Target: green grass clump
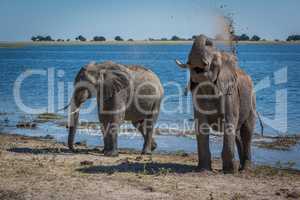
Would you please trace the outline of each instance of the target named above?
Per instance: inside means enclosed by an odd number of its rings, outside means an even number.
[[[292,136],[280,136],[275,138],[270,141],[266,141],[256,142],[255,145],[261,148],[286,151],[290,150],[293,146],[297,145],[300,139],[300,136],[298,135],[294,135]]]
[[[62,115],[60,115],[53,113],[41,113],[43,114],[39,114],[36,120],[35,121],[35,122],[39,122],[40,123],[53,121],[65,119],[64,118]]]

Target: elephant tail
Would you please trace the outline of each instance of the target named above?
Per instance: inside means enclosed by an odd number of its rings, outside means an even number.
[[[261,129],[261,136],[264,136],[264,128],[262,120],[258,111],[256,111],[256,114],[259,120],[260,125]]]

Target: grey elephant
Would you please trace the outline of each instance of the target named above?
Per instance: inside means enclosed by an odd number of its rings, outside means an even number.
[[[214,46],[213,42],[204,35],[200,35],[195,38],[193,45],[188,57],[188,61],[185,65],[176,59],[177,65],[183,68],[188,68],[190,72],[190,78],[189,87],[192,93],[193,98],[194,116],[197,136],[198,154],[198,167],[202,170],[211,170],[211,155],[209,145],[209,133],[211,129],[224,133],[222,154],[223,170],[226,173],[233,173],[236,169],[234,162],[235,143],[237,146],[240,162],[240,170],[245,169],[251,166],[251,139],[255,128],[256,112],[256,101],[251,78],[238,67],[236,56],[229,53],[219,51]]]
[[[152,71],[141,66],[135,65],[126,66],[109,61],[102,63],[91,63],[80,69],[75,79],[74,84],[75,88],[73,94],[70,104],[69,121],[69,128],[68,145],[71,150],[74,150],[74,139],[78,122],[80,106],[88,99],[96,96],[98,109],[98,115],[104,139],[104,147],[103,151],[105,156],[118,156],[117,143],[117,135],[119,127],[124,120],[129,121],[141,132],[144,138],[144,142],[142,154],[150,154],[156,147],[156,143],[152,137],[155,124],[159,114],[161,101],[164,93],[163,88],[159,79]]]

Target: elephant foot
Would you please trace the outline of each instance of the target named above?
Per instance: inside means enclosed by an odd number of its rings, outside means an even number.
[[[251,165],[251,161],[250,160],[246,160],[246,162],[245,160],[242,166],[241,164],[239,171],[246,171],[251,170],[252,166]]]
[[[237,167],[234,162],[235,161],[230,161],[232,162],[223,162],[223,173],[226,174],[233,174],[237,172]]]
[[[152,151],[150,150],[143,150],[141,154],[144,155],[151,155],[152,153]]]
[[[197,167],[195,171],[200,175],[212,175],[214,172],[213,173],[212,169],[202,168]]]
[[[151,146],[151,151],[154,151],[157,147],[157,143],[153,140]]]
[[[69,150],[74,153],[76,152],[76,151],[73,145],[68,145]]]
[[[151,143],[152,144],[146,143],[144,144],[142,152],[143,155],[151,155],[153,150],[157,147],[157,145],[155,141],[153,139]]]
[[[104,150],[103,154],[104,152],[104,156],[111,157],[117,157],[118,155],[118,151],[116,150]]]
[[[206,162],[208,163],[198,163],[197,170],[195,171],[199,172],[203,172],[212,171],[211,162]]]

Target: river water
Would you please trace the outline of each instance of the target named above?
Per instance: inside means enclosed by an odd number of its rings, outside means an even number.
[[[32,112],[47,111],[53,112],[67,104],[71,93],[73,79],[80,68],[91,61],[103,62],[109,60],[125,64],[140,64],[150,69],[158,75],[164,85],[165,97],[163,104],[163,108],[158,121],[157,127],[161,127],[167,124],[178,130],[188,127],[192,129],[190,122],[193,117],[192,112],[191,95],[184,96],[183,91],[188,79],[188,73],[184,70],[180,70],[173,61],[176,57],[186,62],[188,52],[191,47],[190,43],[180,45],[41,45],[27,46],[23,48],[0,48],[0,118],[3,131],[35,136],[50,134],[60,141],[65,141],[67,136],[67,130],[56,123],[40,123],[35,130],[17,129],[15,123],[32,119],[36,117]],[[256,89],[257,103],[257,109],[263,118],[265,129],[265,134],[271,136],[286,134],[297,134],[300,129],[300,99],[300,45],[288,44],[283,45],[242,44],[237,47],[238,57],[241,68],[252,77]],[[283,151],[269,150],[253,147],[253,158],[256,163],[269,163],[274,164],[279,161],[283,163],[292,161],[296,163],[296,167],[300,168],[300,145],[293,147],[291,151]],[[191,137],[174,136],[170,133],[165,135],[157,135],[158,151],[172,151],[183,150],[187,152],[196,152],[196,140]],[[119,147],[141,149],[143,141],[141,135],[133,132],[120,132],[119,137]],[[81,129],[75,140],[80,141],[85,140],[90,145],[103,145],[101,134],[93,134]],[[95,100],[91,100],[83,107],[87,109],[91,108],[91,112],[83,112],[80,117],[82,121],[97,121],[96,107],[93,107]],[[213,137],[211,143],[213,155],[219,157],[222,144],[219,138]],[[226,50],[227,46],[218,46]],[[64,117],[68,113],[60,112]],[[260,131],[258,124],[256,132]],[[29,114],[27,108],[32,109]],[[24,81],[18,84],[23,77]],[[31,70],[32,74],[27,72]]]

